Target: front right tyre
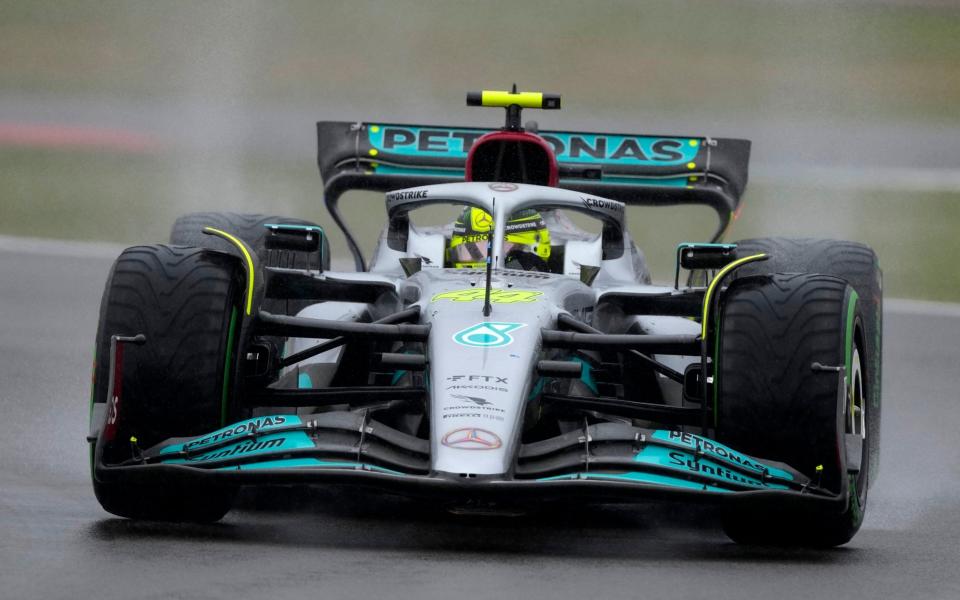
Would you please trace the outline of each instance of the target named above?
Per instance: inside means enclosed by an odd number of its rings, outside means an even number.
[[[715,380],[718,440],[751,455],[786,463],[811,478],[814,484],[838,495],[843,503],[797,504],[759,500],[748,505],[733,504],[725,510],[723,524],[727,535],[739,543],[829,547],[847,543],[860,528],[866,507],[871,461],[867,406],[870,358],[866,352],[864,307],[855,290],[845,280],[821,274],[776,274],[739,278],[728,288],[722,303],[715,362]]]
[[[866,421],[870,446],[870,485],[872,486],[879,474],[881,423],[882,343],[883,317],[882,274],[876,253],[866,244],[849,241],[814,238],[767,237],[736,241],[738,256],[747,256],[762,252],[768,254],[769,260],[746,264],[735,272],[737,277],[774,273],[819,273],[838,277],[848,282],[859,295],[858,302],[863,313],[864,353],[869,359],[866,369],[868,380],[865,387],[866,399],[869,409]]]

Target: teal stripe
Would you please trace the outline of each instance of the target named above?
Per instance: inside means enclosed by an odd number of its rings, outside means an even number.
[[[403,476],[403,473],[374,465],[363,463],[321,460],[316,458],[297,458],[295,459],[284,459],[245,464],[220,468],[217,470],[249,470],[295,468],[326,468],[356,470],[360,469],[398,476]]]
[[[173,444],[160,450],[160,455],[180,452],[187,447],[198,451],[205,446],[211,445],[234,436],[243,435],[254,429],[260,432],[265,432],[277,428],[303,424],[297,415],[265,415],[235,423],[203,436],[192,439],[184,443]]]
[[[618,480],[690,490],[720,493],[730,493],[730,491],[713,485],[706,485],[660,474],[637,472],[617,473],[619,474],[595,473],[581,473],[556,476],[539,479],[539,481],[572,480]]]
[[[289,432],[267,435],[235,444],[214,448],[201,455],[195,455],[188,458],[175,458],[161,461],[166,464],[192,464],[199,465],[261,455],[277,455],[291,450],[308,449],[314,449],[315,445],[308,435],[302,431]]]
[[[666,430],[656,430],[651,437],[655,439],[686,447],[695,452],[699,447],[707,456],[711,456],[720,461],[739,465],[755,471],[758,475],[765,470],[769,476],[794,481],[793,475],[786,471],[766,464],[716,441],[701,436]]]
[[[300,372],[298,375],[298,389],[313,389],[313,384],[309,374]]]
[[[448,169],[450,170],[409,167],[403,167],[379,164],[375,167],[374,172],[378,174],[392,174],[441,177],[456,179],[464,179],[465,173],[463,169]]]

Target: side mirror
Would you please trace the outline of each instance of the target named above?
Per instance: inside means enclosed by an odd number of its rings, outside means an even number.
[[[265,240],[265,249],[270,250],[287,250],[317,253],[318,257],[318,270],[323,270],[324,258],[323,253],[325,245],[324,240],[325,233],[321,227],[310,225],[286,224],[264,224],[268,230],[268,234]]]
[[[681,268],[692,270],[719,269],[723,267],[737,259],[736,244],[692,243],[680,243],[677,249],[677,261],[675,283],[675,287],[679,287],[679,273]]]
[[[580,270],[580,278],[581,282],[588,286],[592,286],[593,282],[601,270],[600,267],[588,265],[581,265]]]
[[[406,276],[409,277],[418,272],[422,269],[423,258],[419,257],[402,257],[398,259]]]

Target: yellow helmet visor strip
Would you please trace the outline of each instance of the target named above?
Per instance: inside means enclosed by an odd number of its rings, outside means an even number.
[[[538,214],[527,217],[512,219],[507,227],[508,231],[505,235],[505,242],[529,248],[538,256],[546,261],[551,255],[550,235],[548,228],[535,226],[542,219]],[[489,215],[483,211],[474,209],[470,213],[471,227],[474,232],[490,232],[493,228],[493,222]],[[452,234],[450,246],[451,250],[465,243],[486,243],[488,233],[475,233],[471,234]],[[455,268],[474,268],[483,266],[485,261],[469,261],[467,262],[453,262]]]

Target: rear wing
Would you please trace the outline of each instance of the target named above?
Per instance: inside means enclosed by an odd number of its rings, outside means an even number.
[[[717,211],[720,224],[712,239],[720,239],[737,209],[747,182],[750,141],[738,139],[550,131],[539,131],[539,135],[552,146],[559,165],[559,187],[622,201],[630,205],[658,206],[702,203]],[[494,129],[356,122],[318,122],[318,164],[324,184],[325,203],[334,220],[343,231],[360,271],[365,267],[359,247],[348,230],[337,208],[339,197],[348,190],[387,191],[431,184],[464,181],[466,158],[472,144],[480,137]]]

